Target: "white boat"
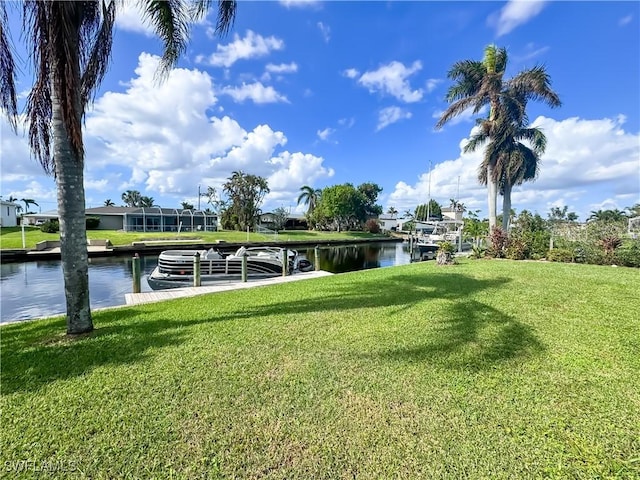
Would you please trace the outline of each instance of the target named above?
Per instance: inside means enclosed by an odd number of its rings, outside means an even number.
[[[269,247],[240,247],[234,254],[227,254],[217,249],[212,248],[208,250],[168,250],[161,253],[158,259],[158,265],[148,277],[148,284],[153,289],[162,289],[189,286],[193,285],[194,269],[194,258],[198,253],[200,257],[200,264],[201,284],[213,283],[225,280],[240,280],[242,272],[242,260],[245,256],[247,260],[247,279],[260,279],[281,276],[283,271],[283,261],[282,257],[284,249]],[[307,259],[299,257],[297,251],[287,249],[287,274],[303,271],[309,271],[314,268]]]

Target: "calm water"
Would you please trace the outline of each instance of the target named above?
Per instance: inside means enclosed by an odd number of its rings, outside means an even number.
[[[60,261],[40,261],[23,263],[0,264],[1,322],[10,322],[65,313],[65,303],[62,272]],[[383,243],[322,248],[320,252],[320,266],[322,270],[338,273],[410,263],[408,245],[401,243]],[[90,258],[89,277],[92,308],[125,305],[125,294],[132,292],[132,272],[131,257]],[[142,278],[142,291],[152,291],[146,281],[146,277],[157,265],[157,256],[141,258]],[[314,261],[314,250],[298,249],[299,253]]]

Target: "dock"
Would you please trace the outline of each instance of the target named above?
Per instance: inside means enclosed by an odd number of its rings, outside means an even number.
[[[324,271],[313,271],[296,273],[294,275],[255,280],[250,280],[246,282],[236,281],[220,282],[220,284],[195,287],[187,287],[138,293],[129,293],[125,294],[125,301],[128,306],[159,302],[172,299],[190,297],[201,295],[256,287],[298,281],[333,275],[332,273]]]

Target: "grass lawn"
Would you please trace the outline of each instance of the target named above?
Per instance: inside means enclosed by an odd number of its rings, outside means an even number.
[[[97,330],[86,338],[66,340],[63,320],[44,320],[0,328],[2,375],[0,460],[4,470],[22,460],[77,469],[81,476],[95,478],[272,478],[277,479],[396,478],[640,478],[640,308],[637,269],[550,263],[464,260],[457,266],[443,267],[427,262],[93,313]],[[74,477],[58,472],[60,478]]]
[[[113,245],[129,245],[133,242],[148,240],[179,240],[194,239],[201,240],[207,243],[213,243],[219,240],[230,242],[247,242],[247,233],[236,231],[204,232],[183,232],[179,234],[167,232],[127,232],[111,230],[87,230],[87,238],[92,239],[109,239]],[[292,231],[283,231],[276,236],[249,232],[249,242],[280,241],[278,242],[316,240],[320,242],[330,240],[343,240],[381,238],[388,238],[384,235],[376,235],[363,232],[340,232]],[[0,229],[0,249],[22,249],[22,235],[20,227],[8,227]],[[59,240],[59,233],[50,234],[42,232],[38,227],[25,228],[25,240],[26,248],[35,248],[36,243],[45,240]]]

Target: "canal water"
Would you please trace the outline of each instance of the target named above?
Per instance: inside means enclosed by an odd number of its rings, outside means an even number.
[[[14,322],[35,318],[62,314],[66,311],[61,264],[58,260],[0,264],[0,322]],[[361,244],[330,247],[323,247],[320,251],[320,269],[334,273],[339,273],[411,263],[408,244],[398,243]],[[89,276],[91,303],[92,308],[96,308],[121,305],[125,305],[125,294],[132,292],[132,258],[128,257],[90,258]],[[143,292],[151,290],[146,280],[147,275],[157,266],[157,256],[141,257],[142,282],[141,287]],[[297,249],[300,254],[314,262],[314,249]]]

